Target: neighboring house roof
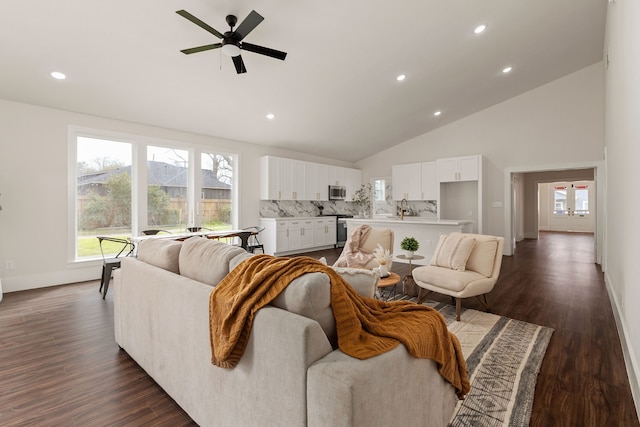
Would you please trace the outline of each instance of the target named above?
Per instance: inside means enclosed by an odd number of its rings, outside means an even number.
[[[158,185],[162,187],[187,187],[188,177],[188,168],[169,164],[164,162],[148,161],[148,183],[151,185]],[[101,172],[90,173],[78,177],[77,182],[78,186],[83,186],[91,184],[104,184],[112,177],[125,173],[131,175],[131,166],[127,166],[122,168]],[[231,189],[231,185],[220,181],[211,170],[203,170],[202,187],[206,189]]]

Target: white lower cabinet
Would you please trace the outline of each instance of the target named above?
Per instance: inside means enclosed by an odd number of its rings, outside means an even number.
[[[262,238],[264,246],[264,252],[273,255],[278,255],[309,251],[324,247],[336,245],[336,217],[310,217],[308,218],[263,218],[260,222],[265,228],[262,234]]]

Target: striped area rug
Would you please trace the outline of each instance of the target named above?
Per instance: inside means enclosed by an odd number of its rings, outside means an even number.
[[[469,372],[471,390],[464,401],[459,401],[449,426],[495,427],[529,426],[536,381],[553,329],[471,309],[462,309],[461,322],[455,321],[455,306],[425,300],[423,304],[435,308],[445,317],[449,330],[456,334],[461,344]],[[409,299],[415,302],[415,298],[399,295],[396,299]]]

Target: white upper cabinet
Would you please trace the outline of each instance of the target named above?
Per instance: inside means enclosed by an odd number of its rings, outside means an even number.
[[[479,172],[480,156],[464,156],[466,157],[461,157],[442,159],[437,159],[437,176],[439,182],[472,181],[477,181],[479,178]]]
[[[326,165],[314,163],[306,163],[305,168],[305,196],[307,200],[321,201],[328,200],[328,166]]]
[[[301,200],[324,201],[328,200],[328,189],[329,185],[345,186],[347,191],[347,201],[352,200],[354,194],[361,186],[361,171],[357,169],[347,168],[269,156],[263,156],[260,160],[260,199],[265,200]]]
[[[328,166],[328,181],[327,185],[346,186],[345,179],[345,172],[343,167],[335,166]]]
[[[439,183],[437,177],[437,165],[435,161],[433,162],[426,162],[421,164],[422,186],[422,195],[421,200],[439,200]]]
[[[392,168],[392,195],[394,200],[400,200],[404,199],[409,200],[423,200],[422,193],[422,163],[413,163],[415,164],[393,165]]]
[[[348,168],[344,168],[344,184],[346,188],[346,201],[353,201],[354,196],[356,191],[361,188],[362,180],[362,174],[360,170]]]
[[[263,200],[282,200],[281,181],[281,169],[280,164],[282,159],[275,157],[265,156],[260,158],[260,198]]]

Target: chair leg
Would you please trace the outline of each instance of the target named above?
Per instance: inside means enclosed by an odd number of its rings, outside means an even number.
[[[424,297],[423,294],[423,288],[419,287],[418,286],[417,304],[422,304],[422,303],[424,299],[428,293],[425,293]]]
[[[461,298],[455,298],[456,302],[456,320],[459,321],[460,321],[461,307]]]
[[[111,278],[112,270],[116,268],[117,267],[111,266],[105,269],[106,273],[103,278],[104,283],[104,287],[102,295],[102,299],[105,299],[108,289]]]
[[[477,296],[478,299],[488,312],[490,312],[490,308],[488,299],[487,294],[485,294]]]
[[[103,265],[102,270],[101,280],[99,289],[99,293],[102,293],[104,287],[105,281],[105,277],[107,269],[106,265]]]

